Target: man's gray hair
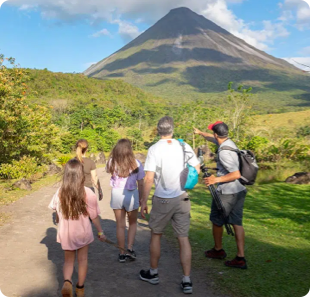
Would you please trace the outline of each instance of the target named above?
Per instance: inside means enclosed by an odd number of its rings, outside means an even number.
[[[166,116],[162,118],[161,118],[158,123],[157,128],[158,134],[161,136],[166,136],[171,135],[173,134],[174,126],[173,120],[171,117],[167,116]]]

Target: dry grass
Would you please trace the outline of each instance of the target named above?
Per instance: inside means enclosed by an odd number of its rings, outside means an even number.
[[[310,125],[310,110],[304,110],[306,111],[292,112],[285,113],[279,114],[270,114],[255,116],[254,120],[255,122],[255,129],[258,130],[263,129],[267,127],[278,128],[284,128],[293,130],[298,127],[306,125]]]

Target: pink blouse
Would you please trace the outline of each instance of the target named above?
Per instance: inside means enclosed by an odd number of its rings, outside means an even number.
[[[63,218],[62,213],[60,207],[59,192],[59,188],[53,197],[49,205],[49,208],[57,211],[59,217],[59,221],[57,235],[57,242],[61,244],[63,250],[76,250],[81,248],[89,244],[94,241],[94,238],[91,223],[89,217],[94,220],[100,213],[100,211],[96,196],[91,189],[85,187],[86,197],[87,209],[89,216],[80,215],[79,220],[73,220],[71,219],[67,220]]]

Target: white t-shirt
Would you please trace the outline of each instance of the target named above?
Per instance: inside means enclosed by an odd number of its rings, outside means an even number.
[[[180,179],[180,174],[185,167],[184,164],[184,156],[183,149],[179,141],[172,139],[162,139],[152,146],[148,151],[147,158],[145,164],[144,170],[147,171],[155,172],[155,196],[163,198],[174,198],[183,194],[185,191],[181,190]],[[186,160],[188,160],[188,164],[195,167],[200,164],[193,150],[189,145],[185,143]]]

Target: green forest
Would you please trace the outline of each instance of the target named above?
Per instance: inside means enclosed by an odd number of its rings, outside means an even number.
[[[103,152],[108,153],[121,136],[131,139],[135,151],[145,152],[158,138],[156,131],[156,122],[164,115],[171,115],[175,121],[175,137],[183,139],[190,144],[197,146],[205,143],[201,138],[193,138],[193,126],[205,131],[209,122],[220,119],[226,122],[231,130],[231,136],[238,144],[240,148],[249,149],[255,152],[263,168],[269,169],[288,165],[292,161],[299,166],[307,166],[310,161],[310,121],[297,125],[286,123],[280,128],[263,127],[259,130],[255,129],[255,106],[259,100],[252,92],[251,88],[246,89],[228,82],[228,89],[225,95],[219,94],[215,105],[205,100],[181,102],[170,102],[145,92],[120,80],[100,80],[86,77],[82,74],[74,74],[54,73],[47,70],[24,69],[15,64],[15,60],[0,55],[0,145],[2,153],[0,157],[0,178],[7,179],[29,178],[45,170],[46,165],[57,162],[61,164],[70,158],[74,144],[80,137],[89,140],[91,152]]]

